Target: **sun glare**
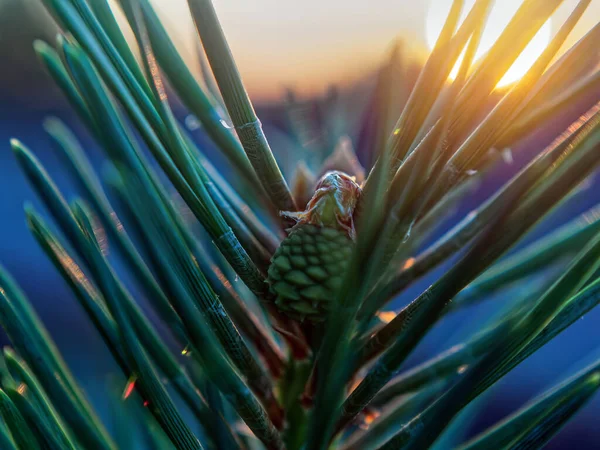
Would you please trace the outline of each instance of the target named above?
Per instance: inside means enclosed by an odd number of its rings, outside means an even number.
[[[490,12],[475,58],[479,60],[492,46],[523,2],[523,0],[496,0]],[[551,18],[542,27],[517,59],[498,84],[498,87],[506,86],[520,79],[529,69],[547,46],[551,38]],[[444,22],[452,4],[452,0],[431,0],[426,22],[426,37],[429,48],[433,48],[444,24]],[[465,0],[461,18],[463,20],[475,2],[475,0]],[[454,79],[458,70],[458,62],[450,76]]]

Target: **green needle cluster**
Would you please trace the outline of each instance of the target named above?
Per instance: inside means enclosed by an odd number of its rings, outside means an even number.
[[[270,143],[246,90],[211,0],[187,0],[202,54],[202,83],[182,56],[150,0],[119,0],[116,6],[105,0],[41,0],[62,30],[54,43],[35,41],[34,51],[102,151],[104,166],[97,173],[76,135],[59,118],[49,117],[43,124],[68,176],[79,186],[79,196],[67,200],[35,154],[16,138],[10,142],[14,155],[46,211],[25,205],[26,224],[103,341],[118,368],[109,401],[117,425],[103,422],[17,283],[0,268],[0,324],[13,345],[0,355],[0,449],[127,449],[326,450],[423,449],[453,441],[465,420],[453,421],[470,404],[485,409],[485,391],[600,303],[600,218],[598,205],[534,242],[528,233],[572,196],[600,164],[600,74],[597,57],[600,22],[563,54],[559,52],[592,0],[580,0],[528,72],[504,92],[495,87],[562,0],[525,0],[495,44],[478,62],[474,57],[493,1],[477,0],[462,22],[463,1],[455,0],[436,45],[413,87],[396,78],[403,56],[396,47],[375,75],[367,100],[348,111],[335,95],[315,102],[323,117],[318,126],[302,116],[302,104],[291,96],[284,115],[290,134]],[[600,362],[595,362],[458,447],[462,449],[540,449],[584,406],[600,387]],[[524,138],[576,110],[583,114],[565,129],[554,130],[554,140],[548,146],[527,149],[535,157],[438,239],[431,239],[455,210]],[[406,371],[404,364],[431,330],[447,318],[493,299],[504,307],[459,343]],[[227,170],[214,164],[172,110],[176,101],[199,120],[208,139],[227,161]],[[391,301],[424,276],[437,273],[430,285],[399,311],[389,310]],[[350,146],[359,139],[368,149],[363,170]],[[119,7],[135,39],[129,43],[113,11]],[[297,169],[290,187],[276,158]],[[351,181],[352,192],[324,183],[337,178]],[[448,76],[460,59],[458,74],[451,82]],[[505,255],[525,238],[529,243]]]

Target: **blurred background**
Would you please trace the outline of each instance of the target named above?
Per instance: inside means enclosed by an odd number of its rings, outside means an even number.
[[[249,92],[287,178],[293,178],[296,160],[285,157],[293,152],[303,152],[309,162],[313,149],[332,149],[337,145],[353,145],[364,165],[369,165],[368,131],[358,126],[369,113],[369,101],[378,71],[392,50],[401,53],[398,66],[394,68],[399,112],[442,25],[451,2],[444,0],[306,0],[300,3],[280,0],[213,0]],[[59,91],[37,62],[32,46],[34,38],[53,42],[57,28],[38,0],[0,0],[0,237],[0,262],[18,279],[82,384],[86,387],[99,410],[111,417],[103,395],[113,370],[111,358],[68,289],[31,237],[24,222],[23,202],[39,204],[18,168],[9,147],[9,138],[17,137],[34,150],[66,194],[76,192],[49,140],[41,125],[46,116],[59,116],[76,131],[94,162],[101,167],[102,155]],[[526,401],[600,355],[599,311],[593,311],[517,368],[460,419],[467,421],[470,436],[523,405]],[[600,92],[595,92],[511,149],[512,158],[489,174],[443,228],[440,233],[482,201],[513,173],[600,98]],[[488,303],[451,316],[422,345],[408,364],[413,364],[456,343],[491,316],[501,301]],[[203,59],[184,0],[154,0],[154,3],[196,75],[201,79]],[[598,397],[548,446],[552,449],[600,449],[600,429],[596,426],[600,405]],[[525,245],[600,201],[598,177],[589,180],[518,246]],[[575,5],[576,0],[566,0],[498,86],[498,96],[525,72]],[[520,0],[496,0],[482,42],[482,53],[494,41],[520,4]],[[172,98],[176,111],[209,156],[226,171],[224,164],[192,117]],[[594,0],[564,47],[568,48],[600,20],[600,0]],[[430,277],[414,285],[397,300],[396,307],[410,300],[431,281]],[[292,129],[298,121],[306,125],[304,134]],[[598,63],[599,54],[592,54],[589,61]]]

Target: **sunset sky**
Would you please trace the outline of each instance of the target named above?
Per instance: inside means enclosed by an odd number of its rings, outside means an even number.
[[[348,81],[358,78],[376,65],[395,38],[404,37],[407,46],[422,54],[427,50],[426,23],[428,16],[444,16],[447,12],[439,5],[449,2],[444,0],[369,0],[305,0],[301,3],[288,0],[213,0],[250,95],[264,98],[278,98],[285,87],[290,86],[305,94],[322,92],[331,82]],[[194,40],[195,35],[185,0],[152,0],[163,17],[170,31],[177,37],[178,44],[194,66],[195,62]],[[600,15],[600,0],[592,0],[591,4],[566,45],[579,38],[597,22]],[[553,17],[552,31],[556,30],[578,1],[566,0]]]

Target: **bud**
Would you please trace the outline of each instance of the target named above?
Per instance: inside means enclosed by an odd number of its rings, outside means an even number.
[[[303,212],[284,212],[283,215],[297,222],[274,255],[268,273],[268,280],[271,291],[276,297],[276,304],[280,310],[290,317],[301,321],[307,319],[313,322],[324,321],[327,313],[333,306],[332,302],[343,278],[354,243],[355,233],[353,215],[361,190],[355,180],[342,172],[334,171],[327,173],[322,177],[312,198]]]

